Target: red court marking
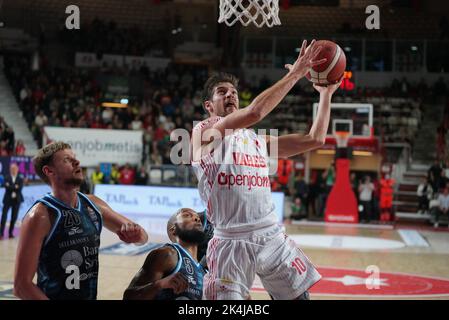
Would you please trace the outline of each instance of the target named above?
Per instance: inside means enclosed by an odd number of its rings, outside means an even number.
[[[321,296],[342,296],[392,298],[397,298],[408,297],[412,298],[425,297],[434,297],[449,296],[449,279],[423,276],[413,274],[380,272],[378,280],[372,280],[372,273],[368,273],[363,270],[344,269],[329,267],[317,267],[323,278],[310,289],[310,293]],[[255,291],[265,291],[259,283],[251,289]],[[366,282],[368,278],[368,284],[378,287],[378,289],[368,289]]]

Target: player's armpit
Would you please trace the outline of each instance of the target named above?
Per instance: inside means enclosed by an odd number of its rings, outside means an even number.
[[[290,135],[279,136],[281,137],[269,136],[264,136],[266,140],[267,144],[267,149],[269,153],[270,157],[279,158],[286,158],[291,157],[295,155],[307,152],[318,148],[322,146],[323,142],[316,139],[307,134],[306,135],[296,134],[288,134]]]

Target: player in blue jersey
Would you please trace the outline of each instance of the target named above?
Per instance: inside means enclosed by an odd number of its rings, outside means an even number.
[[[145,244],[148,240],[148,236],[144,229],[111,209],[109,205],[94,195],[88,195],[78,192],[80,186],[84,179],[80,164],[72,150],[70,145],[63,142],[54,142],[39,150],[38,154],[33,160],[36,173],[47,183],[51,186],[52,192],[37,200],[27,213],[22,224],[17,252],[14,280],[14,294],[21,299],[96,299],[98,278],[98,252],[100,244],[100,235],[103,225],[108,229],[117,234],[120,239],[127,243]],[[33,284],[33,278],[37,272],[37,284]]]
[[[198,261],[198,245],[204,241],[205,237],[204,228],[200,217],[194,210],[186,208],[182,208],[175,213],[169,220],[167,224],[167,233],[172,242],[150,252],[147,257],[142,267],[133,279],[124,294],[124,299],[163,300],[202,300],[203,277],[205,273],[205,269]]]

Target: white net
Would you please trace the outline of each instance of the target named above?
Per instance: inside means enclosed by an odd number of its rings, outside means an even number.
[[[270,27],[281,24],[278,14],[279,14],[279,0],[220,0],[220,13],[218,23],[224,23],[229,26],[234,25],[238,20],[243,24],[241,25],[248,26],[251,22],[259,28],[265,26]]]
[[[338,149],[339,148],[345,148],[348,146],[348,142],[350,137],[350,132],[335,132],[335,136]]]

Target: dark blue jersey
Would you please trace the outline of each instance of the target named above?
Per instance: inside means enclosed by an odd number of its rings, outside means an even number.
[[[164,289],[156,295],[156,300],[202,300],[203,279],[205,271],[201,264],[191,257],[190,253],[178,244],[174,243],[168,245],[173,247],[178,252],[178,261],[177,265],[170,275],[180,272],[188,281],[188,287],[186,291],[177,295],[173,291],[172,289]]]
[[[36,201],[46,206],[50,215],[54,215],[54,223],[49,234],[44,241],[39,257],[38,266],[37,286],[51,299],[96,299],[98,278],[98,252],[100,244],[100,235],[102,227],[102,217],[99,210],[86,195],[77,192],[78,200],[77,208],[71,208],[50,194]]]

